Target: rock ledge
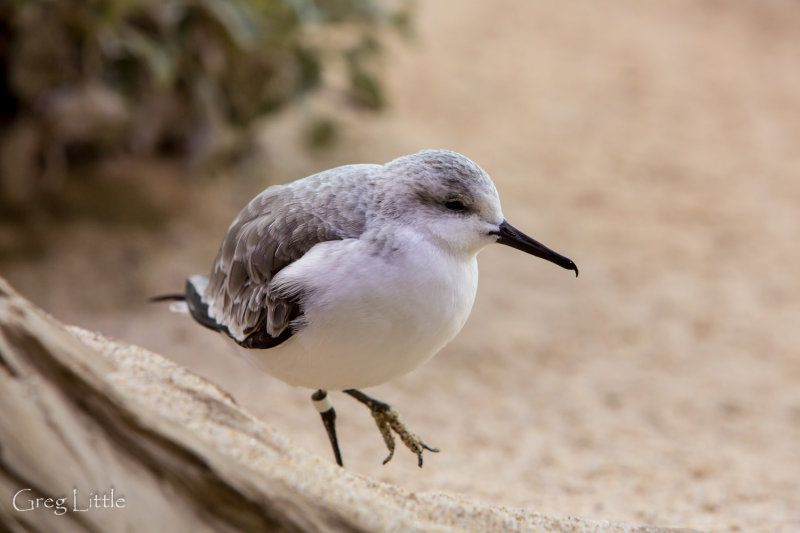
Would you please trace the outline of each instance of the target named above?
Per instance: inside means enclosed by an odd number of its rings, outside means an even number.
[[[118,531],[430,531],[663,532],[678,530],[605,523],[573,518],[552,518],[530,512],[477,503],[462,497],[439,493],[417,494],[351,473],[298,448],[237,405],[231,396],[209,382],[154,353],[74,327],[65,327],[21,297],[0,277],[0,523],[11,531],[109,532]]]

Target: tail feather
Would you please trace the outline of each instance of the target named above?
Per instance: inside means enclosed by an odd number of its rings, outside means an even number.
[[[208,304],[203,302],[201,292],[207,282],[207,278],[203,276],[192,276],[187,280],[185,298],[191,316],[199,323],[207,328],[224,333],[230,336],[230,334],[227,327],[217,323],[214,319],[209,316]]]
[[[163,302],[167,301],[176,302],[170,305],[170,311],[190,314],[194,320],[206,328],[225,334],[245,348],[252,348],[267,349],[278,345],[290,338],[293,334],[291,328],[287,328],[277,336],[273,337],[267,333],[263,324],[241,341],[231,334],[227,326],[220,324],[209,316],[208,304],[203,301],[202,294],[208,281],[207,276],[191,276],[186,283],[186,292],[182,294],[165,294],[149,298],[149,302]]]
[[[186,299],[185,294],[180,294],[174,293],[176,294],[167,294],[155,296],[147,299],[149,302],[153,302],[176,301],[185,301]]]
[[[208,306],[202,299],[202,293],[207,282],[207,277],[196,275],[187,279],[185,293],[172,293],[155,296],[148,299],[149,302],[173,302],[170,306],[171,311],[184,313],[188,312],[198,323],[210,329],[230,335],[227,327],[219,324],[208,315]]]

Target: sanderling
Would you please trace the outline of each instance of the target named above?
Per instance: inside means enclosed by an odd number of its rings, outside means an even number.
[[[495,186],[487,173],[471,160],[453,151],[427,150],[395,159],[385,165],[361,164],[336,167],[287,184],[269,187],[249,202],[227,230],[209,276],[196,275],[188,278],[184,294],[159,296],[153,300],[181,300],[197,323],[228,336],[244,348],[256,350],[251,358],[267,373],[291,385],[316,389],[311,398],[321,415],[338,465],[342,465],[335,427],[335,412],[326,391],[343,391],[369,407],[389,451],[384,463],[393,458],[395,432],[423,465],[422,450],[437,451],[405,428],[394,409],[356,389],[378,385],[407,373],[433,357],[461,330],[472,308],[478,283],[477,253],[490,243],[502,243],[579,273],[575,263],[515,229],[504,218]]]

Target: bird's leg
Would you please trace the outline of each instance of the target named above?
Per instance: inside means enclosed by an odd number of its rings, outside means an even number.
[[[336,413],[326,391],[321,389],[313,393],[311,397],[313,404],[320,414],[331,444],[337,464],[342,467],[343,464],[337,438],[335,425]]]
[[[438,452],[439,450],[429,446],[413,433],[409,431],[400,419],[398,413],[392,409],[390,405],[375,399],[355,389],[348,389],[343,391],[365,405],[369,408],[379,430],[389,451],[389,455],[383,460],[384,465],[392,459],[395,447],[395,443],[392,431],[396,433],[407,447],[418,456],[418,464],[421,468],[423,464],[423,450]]]

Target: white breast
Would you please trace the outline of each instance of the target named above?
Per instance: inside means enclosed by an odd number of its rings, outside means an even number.
[[[395,246],[394,251],[377,254],[361,240],[347,240],[319,244],[302,258],[279,274],[287,280],[308,282],[310,290],[304,303],[306,325],[290,339],[276,348],[255,353],[260,366],[268,373],[292,385],[333,390],[374,386],[409,372],[432,357],[458,333],[466,321],[474,301],[478,278],[476,256],[456,258],[425,242],[415,242],[410,246]]]

